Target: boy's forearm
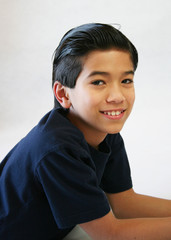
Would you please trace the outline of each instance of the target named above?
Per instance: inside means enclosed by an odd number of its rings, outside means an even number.
[[[122,220],[118,220],[114,234],[110,239],[113,240],[134,240],[132,239],[141,240],[171,240],[171,219],[170,217],[168,218],[152,218],[136,219]]]
[[[112,209],[114,213],[117,218],[132,218],[153,217],[171,217],[171,200],[167,200],[149,196],[138,194],[133,191],[133,189],[120,193],[116,194],[107,194],[107,196],[111,205]]]
[[[140,240],[171,240],[171,217],[165,218],[149,218],[127,219],[116,219],[111,212],[110,213],[103,217],[80,225],[87,233],[93,240],[135,240],[133,239]]]
[[[134,210],[135,215],[137,211],[137,218],[139,214],[140,217],[171,217],[171,200],[162,199],[154,197],[146,196],[147,195],[136,194],[136,197],[134,206],[135,212]]]

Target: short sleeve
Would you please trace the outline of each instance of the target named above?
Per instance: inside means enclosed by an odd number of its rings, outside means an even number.
[[[120,134],[117,134],[115,141],[112,142],[111,149],[111,155],[106,166],[102,179],[101,184],[102,189],[106,192],[109,193],[116,193],[124,191],[129,189],[132,188],[132,183],[130,167],[127,155],[124,144],[124,142]]]
[[[100,187],[98,183],[96,175],[95,168],[88,153],[85,149],[79,149],[72,145],[70,146],[59,146],[45,156],[39,164],[37,168],[37,178],[41,185],[45,194],[54,217],[57,225],[60,228],[66,228],[74,226],[74,225],[93,220],[101,217],[107,214],[110,210],[110,208],[106,197],[103,191]]]

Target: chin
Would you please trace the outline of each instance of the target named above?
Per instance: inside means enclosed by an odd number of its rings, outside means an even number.
[[[108,130],[108,134],[116,134],[120,132],[122,130],[123,126],[121,127],[115,128],[110,130],[109,132]]]

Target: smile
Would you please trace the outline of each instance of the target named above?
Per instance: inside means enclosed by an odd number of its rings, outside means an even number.
[[[113,116],[118,116],[124,112],[124,110],[120,111],[108,111],[102,112],[106,115]]]
[[[105,118],[112,120],[118,120],[122,119],[126,110],[121,109],[119,110],[120,109],[116,110],[106,111],[101,112]]]

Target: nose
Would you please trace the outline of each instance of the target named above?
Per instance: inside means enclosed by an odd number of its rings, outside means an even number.
[[[122,91],[121,87],[116,84],[115,85],[109,88],[109,90],[107,98],[108,99],[106,100],[109,104],[110,102],[117,103],[122,103],[125,99],[125,98]]]

